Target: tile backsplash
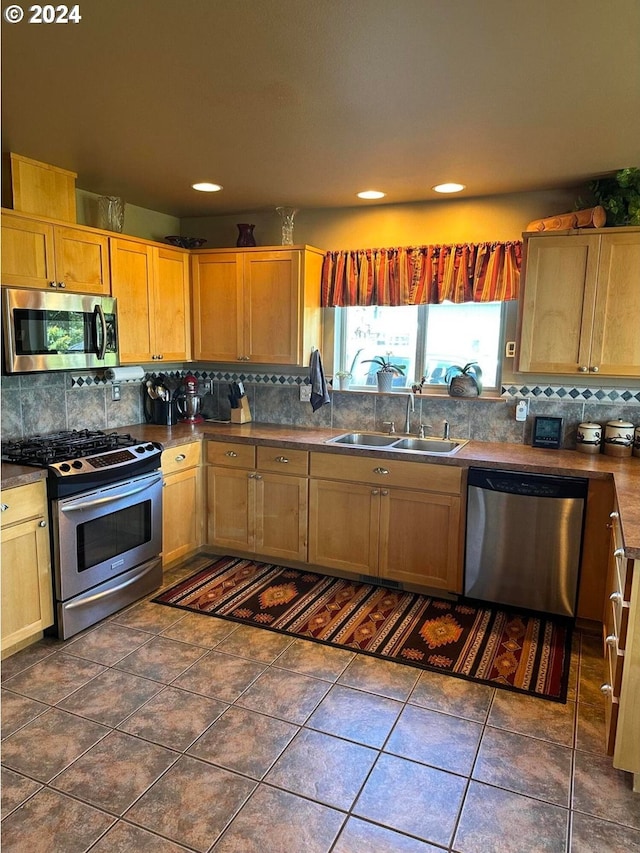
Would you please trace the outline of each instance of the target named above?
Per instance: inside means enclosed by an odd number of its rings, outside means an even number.
[[[462,399],[445,396],[416,395],[414,412],[410,413],[410,431],[416,435],[422,422],[428,435],[442,435],[444,420],[449,421],[451,437],[517,443],[530,443],[533,418],[537,415],[563,416],[563,447],[574,448],[577,424],[588,419],[601,423],[620,417],[640,426],[640,394],[635,390],[610,395],[607,389],[580,389],[578,395],[573,388],[555,385],[548,388],[504,387],[501,398]],[[95,374],[83,376],[55,372],[2,377],[2,439],[12,439],[64,429],[104,429],[144,422],[142,387],[140,382],[120,382],[121,400],[114,403],[111,398],[111,384]],[[192,372],[212,389],[203,398],[203,412],[208,419],[229,420],[228,381],[239,380],[244,382],[254,422],[306,427],[331,427],[336,429],[385,431],[385,422],[394,421],[398,432],[404,432],[407,402],[407,393],[331,392],[331,403],[313,412],[309,403],[299,400],[299,386],[307,381],[306,371],[296,374],[250,374],[201,369]],[[515,405],[523,396],[529,399],[529,415],[525,423],[515,422]],[[176,376],[187,372],[178,370],[168,375]]]

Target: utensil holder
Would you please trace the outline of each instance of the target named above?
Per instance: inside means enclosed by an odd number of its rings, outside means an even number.
[[[247,397],[242,397],[239,401],[239,407],[231,410],[231,423],[244,423],[251,422],[252,418],[249,403]]]

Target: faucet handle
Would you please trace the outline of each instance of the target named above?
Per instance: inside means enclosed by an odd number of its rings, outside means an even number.
[[[450,427],[449,422],[445,419],[443,422],[443,439],[447,441],[450,437]]]
[[[426,424],[420,423],[419,428],[419,432],[418,434],[419,438],[424,439],[426,436],[425,432],[426,428],[430,427],[430,425]]]
[[[387,421],[383,422],[383,425],[388,426],[389,426],[389,434],[395,434],[396,432],[395,423],[392,419],[392,421]]]

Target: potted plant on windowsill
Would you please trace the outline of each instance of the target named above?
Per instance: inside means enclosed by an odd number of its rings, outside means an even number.
[[[446,370],[445,378],[450,396],[461,397],[473,397],[480,396],[482,389],[482,370],[476,362],[470,362],[463,367],[456,365],[451,366]]]
[[[334,375],[334,388],[337,384],[337,389],[342,391],[348,389],[352,377],[352,373],[348,371],[338,370]]]
[[[392,363],[390,359],[391,354],[389,351],[386,358],[383,356],[376,356],[372,359],[366,359],[361,363],[376,363],[380,368],[376,373],[379,392],[388,392],[392,391],[393,379],[397,376],[404,376],[404,370],[402,366]]]

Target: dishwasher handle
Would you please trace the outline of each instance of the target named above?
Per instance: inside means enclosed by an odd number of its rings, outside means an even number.
[[[529,497],[562,499],[567,498],[587,498],[588,480],[584,478],[568,477],[513,471],[490,469],[470,468],[468,475],[468,487],[474,487],[486,490]]]

